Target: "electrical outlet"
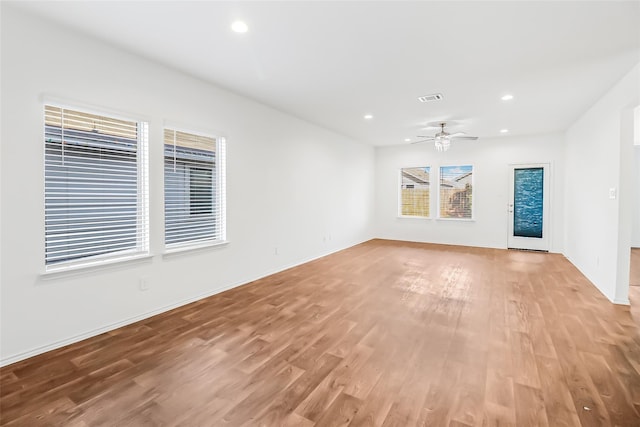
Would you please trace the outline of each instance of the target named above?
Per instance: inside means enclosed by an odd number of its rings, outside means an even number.
[[[278,247],[275,247],[274,250],[274,255],[278,255],[279,254],[279,250]]]
[[[141,277],[139,280],[139,290],[142,291],[148,291],[149,289],[149,281],[147,277]]]

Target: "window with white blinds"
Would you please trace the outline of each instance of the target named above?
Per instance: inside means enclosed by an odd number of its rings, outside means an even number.
[[[448,219],[473,219],[473,166],[469,165],[461,165],[459,166],[444,166],[440,167],[439,193],[439,218]]]
[[[400,216],[421,217],[427,218],[430,217],[430,167],[427,166],[423,167],[401,168],[400,209]]]
[[[47,269],[96,263],[143,254],[148,251],[147,175],[147,123],[125,120],[47,105],[45,109],[45,261]]]
[[[164,176],[165,192],[165,244],[167,248],[186,247],[225,240],[225,147],[223,139],[169,129],[164,130],[164,140],[165,172]]]

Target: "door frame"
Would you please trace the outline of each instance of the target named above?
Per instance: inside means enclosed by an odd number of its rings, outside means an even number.
[[[545,163],[530,163],[508,164],[510,178],[508,179],[509,187],[507,211],[508,230],[507,237],[507,248],[512,249],[520,249],[540,251],[549,251],[551,247],[551,224],[550,214],[551,196],[550,192],[551,188],[551,162]],[[514,172],[516,169],[537,168],[543,168],[543,221],[542,238],[536,238],[513,236],[513,210],[514,200]]]

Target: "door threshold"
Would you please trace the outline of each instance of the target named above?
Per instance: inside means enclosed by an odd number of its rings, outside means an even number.
[[[547,253],[550,251],[546,250],[535,249],[517,248],[506,248],[509,250],[525,251],[530,252],[536,252]]]

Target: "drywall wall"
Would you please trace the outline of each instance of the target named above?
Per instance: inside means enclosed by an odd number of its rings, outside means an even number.
[[[632,211],[632,223],[631,246],[636,248],[640,248],[640,105],[634,109],[634,139],[633,156],[634,160],[633,164],[634,172],[631,185],[633,206]]]
[[[631,241],[631,228],[632,192],[631,188],[633,153],[633,108],[639,104],[640,65],[637,65],[569,128],[566,134],[567,150],[566,154],[565,207],[565,256],[612,301],[624,304],[628,303],[629,248]]]
[[[1,359],[4,364],[107,330],[337,250],[372,238],[374,149],[239,96],[3,5],[2,10],[2,65],[1,252]],[[43,96],[149,121],[150,136],[150,215],[151,259],[68,275],[44,276]],[[212,130],[227,137],[227,194],[228,246],[163,256],[163,157],[162,132],[165,121],[196,130]],[[138,280],[146,277],[151,289],[139,291]]]
[[[509,164],[528,163],[547,163],[551,165],[550,218],[551,252],[563,252],[562,222],[564,206],[562,202],[564,169],[564,143],[562,133],[527,137],[511,137],[453,142],[450,150],[439,154],[430,143],[376,148],[376,229],[379,238],[497,248],[507,248],[508,222]],[[431,166],[432,170],[445,165],[474,165],[473,197],[474,221],[446,220],[428,219],[398,217],[399,171],[405,167]],[[432,195],[437,190],[432,185]]]
[[[632,222],[631,247],[640,248],[640,145],[636,145],[633,147],[634,171],[631,176],[632,178],[631,185],[633,205],[632,212]]]

